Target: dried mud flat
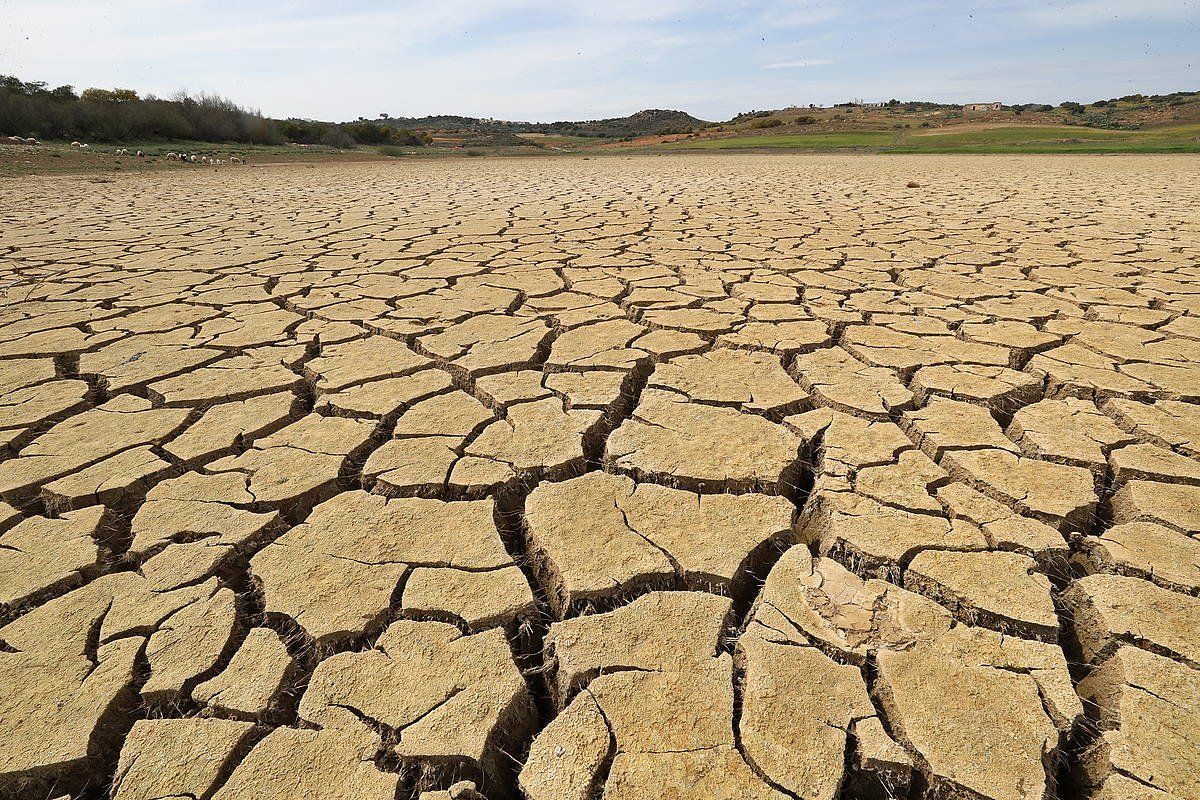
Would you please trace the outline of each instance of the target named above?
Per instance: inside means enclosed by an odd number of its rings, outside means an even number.
[[[0,718],[0,797],[376,800],[758,798],[1200,798],[1200,162],[1190,158],[834,158],[777,156],[368,164],[5,182],[0,210]]]

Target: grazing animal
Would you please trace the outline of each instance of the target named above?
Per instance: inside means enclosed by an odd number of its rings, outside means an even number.
[[[197,158],[194,154],[189,156],[189,159],[191,163],[197,163]]]
[[[166,160],[175,160],[177,159],[177,155],[173,152],[169,152],[165,155]]]
[[[89,145],[86,143],[84,143],[80,145],[80,149],[90,149]],[[32,140],[30,141],[34,141],[36,140]]]
[[[37,145],[40,143],[36,138],[30,137],[25,139],[25,143],[29,145]]]
[[[136,157],[140,158],[144,158],[145,154],[141,150],[137,150],[139,151],[136,151]]]
[[[82,146],[82,144],[78,141],[72,141],[70,144],[71,147],[75,147],[77,148]]]

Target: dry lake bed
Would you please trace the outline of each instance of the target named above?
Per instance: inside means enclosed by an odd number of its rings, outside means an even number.
[[[700,155],[259,166],[136,174],[13,178],[0,187],[0,798],[194,798],[198,800],[566,800],[958,798],[965,800],[1193,800],[1200,796],[1200,166],[1196,157],[861,157]]]

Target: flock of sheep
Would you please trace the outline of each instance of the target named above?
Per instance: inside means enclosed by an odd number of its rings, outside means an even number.
[[[230,155],[228,159],[224,159],[195,154],[168,152],[165,160],[187,163],[211,165],[240,164],[248,164],[248,158]],[[16,136],[9,136],[2,140],[11,144],[32,145],[42,144],[35,138],[27,138]],[[140,158],[146,158],[147,154],[141,150],[131,151],[126,148],[119,148],[114,151],[115,156],[130,156]],[[69,146],[81,150],[91,150],[89,144],[76,141],[72,141]]]
[[[194,154],[167,152],[166,159],[170,161],[175,160],[183,162],[207,164],[211,165],[238,164],[244,164],[248,161],[244,157],[232,156],[227,159],[211,158],[207,156],[198,156]]]

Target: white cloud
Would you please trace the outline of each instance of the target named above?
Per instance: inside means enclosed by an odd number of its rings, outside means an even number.
[[[811,59],[807,60],[799,60],[776,62],[763,65],[763,69],[771,70],[780,69],[805,68],[830,65],[836,63],[832,60],[826,59]]]

